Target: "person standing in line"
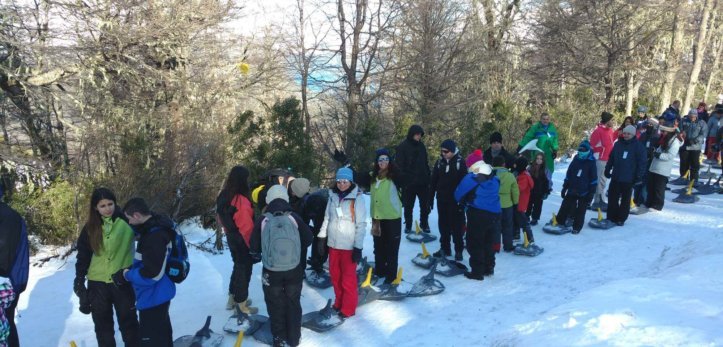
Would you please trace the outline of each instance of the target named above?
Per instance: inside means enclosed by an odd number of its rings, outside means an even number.
[[[706,142],[706,156],[709,161],[717,162],[717,157],[717,153],[712,149],[716,143],[716,136],[718,132],[723,114],[723,105],[716,105],[714,110],[711,114],[707,124],[708,132]]]
[[[140,342],[138,321],[135,302],[136,296],[133,288],[125,283],[116,286],[112,275],[131,266],[133,261],[134,243],[134,233],[125,218],[112,191],[106,188],[97,188],[92,191],[86,222],[77,239],[77,252],[75,270],[74,291],[79,299],[79,311],[84,314],[91,314],[94,324],[97,342],[99,347],[111,347],[116,346],[113,316],[114,311],[125,346],[139,346]]]
[[[700,158],[702,147],[708,132],[706,123],[698,119],[698,113],[696,109],[690,109],[687,119],[683,121],[682,130],[684,134],[684,144],[680,151],[680,172],[682,177],[690,169],[689,180],[693,181],[697,184],[700,168]]]
[[[528,206],[526,214],[531,218],[530,225],[533,226],[537,225],[541,215],[543,202],[552,191],[552,186],[551,173],[547,169],[544,162],[544,153],[537,152],[530,166],[529,172],[534,182],[530,197],[530,202]]]
[[[124,213],[138,235],[138,239],[135,257],[130,268],[122,269],[112,276],[114,283],[120,287],[131,283],[136,294],[136,306],[139,312],[139,322],[140,342],[142,347],[173,347],[173,337],[172,326],[169,314],[170,304],[176,293],[175,283],[169,278],[165,268],[170,249],[169,244],[177,238],[174,223],[167,217],[152,212],[144,199],[135,197],[129,200],[124,207]]]
[[[509,153],[506,150],[502,144],[502,136],[499,132],[495,132],[490,135],[489,140],[490,144],[489,148],[483,153],[483,159],[488,165],[493,165],[493,159],[498,156],[502,156],[505,161],[505,167],[511,167],[513,163],[515,158]]]
[[[578,147],[578,153],[568,167],[561,193],[563,200],[557,215],[557,220],[560,225],[566,225],[567,218],[573,218],[572,234],[579,234],[583,228],[586,210],[594,194],[597,184],[597,173],[595,159],[591,152],[591,148],[590,144],[587,140],[583,140]]]
[[[19,338],[14,318],[20,294],[24,292],[27,285],[29,270],[29,247],[27,230],[25,222],[21,216],[7,204],[2,201],[6,187],[0,181],[0,231],[0,277],[0,321],[0,344],[4,343],[9,347],[19,347]]]
[[[633,125],[628,125],[623,131],[623,139],[617,141],[614,146],[606,165],[604,172],[605,176],[611,179],[609,194],[609,203],[607,213],[607,219],[614,224],[618,226],[623,226],[629,215],[632,192],[633,186],[642,186],[644,172],[647,170],[647,158],[645,150],[642,144],[635,139],[636,129]]]
[[[513,243],[514,214],[514,205],[517,205],[519,200],[519,189],[515,176],[504,167],[505,161],[504,157],[498,156],[493,161],[493,167],[496,176],[500,181],[500,188],[499,193],[502,212],[500,217],[501,225],[502,247],[505,252],[511,252],[514,250]],[[498,236],[495,241],[495,251],[500,251],[497,246],[500,242],[500,237]]]
[[[649,169],[647,186],[648,196],[645,204],[645,208],[641,209],[641,213],[654,209],[654,210],[661,211],[664,205],[665,192],[675,157],[678,153],[680,148],[683,144],[683,134],[678,132],[674,121],[664,121],[659,125],[660,137],[657,148],[654,152],[653,157],[654,157]]]
[[[520,240],[520,228],[526,234],[528,243],[534,243],[534,237],[529,222],[529,218],[526,214],[530,200],[531,192],[534,187],[534,181],[529,173],[527,169],[528,165],[528,160],[524,157],[520,156],[515,161],[512,169],[516,177],[518,188],[519,186],[519,199],[518,204],[514,206],[515,232],[514,240]]]
[[[412,125],[408,131],[406,139],[397,146],[396,153],[395,164],[401,171],[403,176],[408,180],[402,188],[402,199],[404,210],[405,233],[412,233],[413,219],[413,211],[416,199],[419,199],[420,211],[420,227],[425,232],[431,232],[428,222],[428,216],[430,212],[429,192],[430,176],[430,171],[426,146],[421,142],[424,135],[424,131],[420,125]]]
[[[463,229],[465,222],[464,210],[454,199],[454,191],[463,178],[467,173],[467,168],[459,153],[459,149],[453,140],[447,139],[441,143],[441,154],[434,166],[431,181],[431,194],[430,201],[434,201],[435,192],[437,200],[438,222],[441,237],[440,241],[441,249],[433,254],[437,257],[444,257],[451,256],[451,242],[454,241],[455,261],[462,261],[464,248]]]
[[[615,132],[612,128],[613,124],[613,115],[607,112],[602,112],[600,121],[590,137],[590,141],[592,148],[593,154],[596,159],[598,182],[594,198],[594,202],[591,206],[592,209],[600,208],[606,210],[608,205],[605,191],[607,184],[607,178],[603,175],[607,161],[612,150],[616,139]]]

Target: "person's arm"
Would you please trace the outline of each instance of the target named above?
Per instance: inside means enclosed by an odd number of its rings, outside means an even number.
[[[332,213],[331,208],[332,210],[331,197],[327,202],[326,208],[325,210],[324,219],[319,232],[317,236],[319,238],[325,238],[327,237],[327,233],[328,225]],[[335,194],[332,192],[330,192],[330,194]]]
[[[637,160],[636,168],[637,168],[634,184],[638,183],[642,183],[643,176],[644,176],[647,170],[647,152],[646,148],[642,144],[638,142],[637,150],[638,152],[636,156]]]
[[[444,159],[439,159],[434,165],[431,176],[430,187],[430,193],[429,191],[430,197],[429,196],[431,202],[434,198],[437,187],[439,176],[439,163]],[[453,163],[449,163],[449,165],[453,165]]]
[[[513,204],[513,205],[517,205],[519,202],[519,196],[520,192],[519,187],[517,181],[513,178],[511,186],[511,196]]]
[[[611,178],[611,172],[613,168],[615,163],[615,159],[617,156],[617,146],[613,146],[612,152],[611,152],[604,169],[604,176],[609,178],[610,176]]]
[[[225,197],[219,196],[216,200],[216,211],[219,221],[227,234],[239,234],[239,230],[234,220],[234,215],[238,212],[236,208]]]
[[[255,221],[253,229],[251,235],[249,245],[249,250],[251,254],[261,254],[261,229],[262,221],[266,217],[262,215]]]
[[[83,227],[80,233],[76,243],[77,247],[76,264],[75,263],[76,274],[76,278],[83,278],[87,275],[90,264],[92,258],[93,252],[89,242],[89,239],[86,227]]]
[[[533,139],[535,138],[535,132],[536,124],[529,128],[523,137],[519,142],[518,145],[521,147],[523,147]]]
[[[550,127],[549,132],[551,133],[552,137],[552,148],[554,152],[557,152],[559,149],[558,138],[558,134],[555,126],[553,125],[555,124],[550,123]]]
[[[293,216],[297,223],[300,236],[301,246],[303,250],[308,247],[312,244],[313,238],[313,234],[307,224],[303,222],[301,218],[295,213],[290,214]]]
[[[707,132],[708,132],[707,124],[704,122],[699,122],[701,125],[701,130],[695,140],[696,140],[696,144],[703,144],[705,140]]]
[[[469,174],[464,177],[455,190],[454,194],[455,200],[460,204],[464,198],[476,185],[476,184]]]
[[[667,161],[677,158],[679,149],[681,145],[681,141],[680,141],[676,138],[674,138],[669,146],[667,151],[662,151],[658,157],[660,160]]]
[[[367,205],[362,194],[359,194],[356,199],[355,208],[355,229],[354,244],[354,248],[363,249],[364,244],[363,243],[366,232],[367,220],[368,216],[366,207]]]

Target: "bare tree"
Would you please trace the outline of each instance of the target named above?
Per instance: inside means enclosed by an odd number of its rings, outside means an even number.
[[[689,108],[693,99],[698,82],[699,74],[700,73],[708,44],[709,20],[712,9],[714,13],[717,1],[711,0],[703,0],[701,4],[702,8],[699,10],[702,12],[697,36],[693,49],[693,63],[686,90],[684,101],[681,108],[684,110]]]

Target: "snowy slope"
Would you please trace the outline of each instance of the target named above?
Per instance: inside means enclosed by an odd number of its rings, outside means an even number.
[[[448,288],[438,296],[406,299],[400,302],[375,302],[359,308],[356,316],[325,335],[302,329],[302,346],[521,346],[600,345],[723,345],[723,277],[723,249],[720,241],[723,234],[723,195],[704,196],[694,206],[671,202],[676,195],[667,191],[664,211],[630,217],[624,227],[601,231],[584,228],[580,235],[553,236],[541,232],[542,224],[533,228],[537,244],[546,249],[537,259],[498,253],[494,277],[478,282],[459,277],[451,278],[438,277]],[[74,258],[65,263],[57,261],[31,269],[29,288],[19,303],[18,323],[21,340],[25,346],[68,346],[72,339],[80,346],[96,346],[91,317],[78,312],[77,299],[73,294]],[[175,337],[193,333],[202,325],[206,315],[213,315],[212,328],[219,331],[231,312],[224,310],[232,261],[228,251],[216,256],[190,248],[192,263],[191,276],[180,286],[170,308]],[[400,264],[404,269],[404,280],[412,283],[426,273],[409,261],[420,251],[419,245],[403,239],[400,251]],[[332,288],[323,291],[304,286],[302,302],[304,312],[321,308],[333,294]],[[560,207],[559,188],[567,165],[561,164],[554,174],[556,193],[546,201],[543,210],[543,222]],[[261,267],[256,264],[249,295],[262,312],[266,313],[260,281]],[[213,233],[188,223],[182,228],[191,242],[203,242]],[[373,259],[372,237],[366,236],[364,254]],[[235,336],[227,335],[222,346],[233,346]],[[243,343],[247,346],[260,345],[248,336]],[[437,218],[434,210],[429,222],[436,230]],[[439,246],[437,240],[427,247],[435,252]],[[588,212],[587,218],[595,217],[596,213]],[[118,332],[115,339],[122,343]]]

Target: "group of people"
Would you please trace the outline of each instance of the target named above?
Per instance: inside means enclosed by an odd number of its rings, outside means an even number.
[[[263,184],[251,189],[248,169],[237,165],[230,170],[216,199],[216,216],[224,231],[233,262],[226,308],[249,316],[258,312],[249,298],[249,285],[254,264],[262,262],[262,286],[275,345],[298,346],[301,336],[301,291],[307,263],[314,272],[323,273],[326,261],[335,296],[333,307],[342,320],[355,315],[358,299],[356,264],[362,259],[365,234],[371,229],[377,286],[388,289],[396,278],[401,234],[413,232],[413,209],[419,200],[421,232],[431,232],[428,219],[436,199],[441,248],[432,255],[462,261],[467,249],[470,268],[463,276],[478,281],[494,274],[496,252],[514,252],[524,234],[527,243],[534,243],[532,228],[540,219],[543,203],[552,190],[551,176],[559,148],[557,134],[548,114],[542,114],[539,121],[529,129],[512,154],[504,148],[499,131],[490,135],[488,149],[478,148],[465,157],[452,138],[439,144],[439,157],[430,168],[421,125],[410,126],[406,139],[395,148],[394,157],[388,148],[377,149],[371,170],[353,170],[345,153],[336,151],[334,158],[340,162],[332,187],[311,192],[309,179],[295,177],[284,170],[271,170],[265,175]],[[150,210],[142,198],[131,198],[121,210],[112,191],[99,187],[92,192],[87,220],[77,240],[76,275],[73,286],[82,313],[91,315],[99,346],[115,346],[113,313],[126,346],[172,346],[172,329],[168,309],[176,290],[164,267],[176,233],[173,221]],[[690,169],[689,180],[698,180],[699,159],[705,141],[708,159],[719,158],[723,105],[717,105],[706,123],[697,108],[681,118],[677,101],[658,118],[649,117],[641,106],[637,123],[632,117],[617,130],[613,130],[613,115],[604,111],[589,139],[581,142],[566,172],[561,194],[563,200],[556,218],[563,226],[570,218],[573,235],[582,231],[585,213],[590,206],[607,207],[607,221],[622,227],[629,216],[631,197],[640,208],[662,210],[665,188],[675,157],[680,156],[682,177]],[[10,228],[0,250],[0,342],[9,341],[9,346],[18,346],[13,319],[14,306],[27,281],[27,233],[22,219],[4,203],[0,203],[3,228]],[[369,209],[362,198],[364,190],[370,193]]]

